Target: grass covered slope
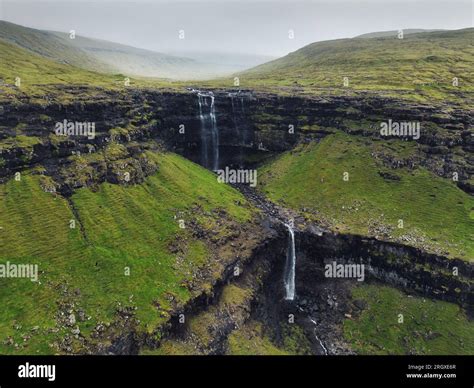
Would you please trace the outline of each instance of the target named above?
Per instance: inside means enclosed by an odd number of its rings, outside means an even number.
[[[11,44],[35,54],[58,63],[68,64],[90,70],[103,71],[107,71],[106,67],[84,51],[69,44],[73,39],[66,39],[66,36],[57,36],[52,32],[35,29],[0,20],[0,39],[4,42]]]
[[[441,99],[448,98],[462,101],[464,97],[474,91],[474,81],[472,69],[474,65],[474,28],[454,31],[440,31],[405,35],[403,39],[398,39],[396,35],[383,38],[358,38],[327,41],[310,44],[284,57],[243,72],[239,76],[242,87],[281,87],[302,86],[309,90],[338,93],[353,90],[387,91],[389,95],[400,97],[431,99]],[[452,86],[453,77],[459,77],[459,87]],[[349,85],[344,88],[343,77],[348,77]]]
[[[206,229],[207,224],[219,223],[219,235],[230,233],[238,224],[251,219],[251,209],[242,196],[230,187],[217,183],[215,176],[206,170],[174,154],[147,154],[158,164],[159,170],[142,184],[128,187],[103,183],[96,193],[83,188],[73,195],[70,201],[42,190],[46,177],[25,173],[20,182],[12,180],[0,186],[0,262],[39,264],[39,282],[34,283],[27,279],[0,278],[0,354],[41,354],[84,351],[82,336],[93,345],[98,323],[111,330],[123,318],[124,310],[139,320],[138,329],[149,332],[167,320],[174,307],[184,304],[199,288],[206,287],[206,278],[201,273],[216,267],[219,257],[215,257],[207,240],[194,237],[195,228]],[[71,334],[77,327],[81,333],[78,338]],[[70,228],[70,220],[76,220],[76,228]],[[64,338],[70,338],[71,342],[64,346]],[[178,223],[184,219],[184,230]],[[195,277],[200,273],[201,285]],[[69,322],[72,313],[75,323]],[[117,333],[123,332],[117,325]],[[194,287],[188,286],[194,280]]]
[[[282,325],[280,334],[281,338],[280,342],[275,341],[274,334],[263,326],[260,322],[253,320],[249,320],[243,326],[238,328],[232,332],[228,339],[228,354],[241,356],[252,355],[311,355],[311,346],[310,341],[306,337],[301,327],[297,325],[287,323]]]
[[[463,311],[455,304],[418,297],[409,296],[394,288],[376,285],[363,285],[353,289],[352,296],[367,306],[357,318],[344,320],[344,335],[347,341],[352,344],[353,349],[360,354],[395,354],[400,355],[409,354],[444,355],[472,355],[474,350],[474,323],[468,319]]]
[[[7,42],[0,40],[0,50],[2,54],[0,57],[0,77],[3,81],[4,85],[2,86],[7,98],[17,94],[26,93],[31,94],[39,92],[41,90],[49,90],[44,86],[51,85],[51,91],[59,93],[55,85],[60,84],[69,86],[78,85],[90,85],[108,87],[118,86],[123,85],[123,78],[106,75],[93,72],[74,67],[66,64],[61,64],[35,54]],[[13,87],[18,76],[21,82],[20,87]],[[5,84],[11,86],[5,89]]]
[[[69,33],[65,33],[41,30],[30,28],[0,20],[0,38],[5,42],[13,44],[30,52],[61,64],[68,64],[79,68],[106,73],[121,73],[129,75],[146,77],[175,78],[186,75],[192,76],[194,72],[199,71],[199,65],[192,59],[164,54],[98,39],[87,38],[77,35],[71,40]]]
[[[359,137],[338,133],[324,138],[321,142],[302,145],[282,155],[259,170],[259,187],[270,199],[301,212],[311,219],[321,222],[331,229],[347,233],[374,236],[387,240],[396,240],[409,245],[420,246],[426,249],[471,261],[474,260],[474,243],[472,233],[474,226],[474,199],[455,186],[454,182],[438,177],[421,167],[411,170],[404,168],[393,170],[386,167],[372,156],[373,152],[385,148],[393,150],[399,155],[407,156],[416,151],[416,145],[396,140],[388,141],[372,141]]]
[[[100,73],[53,60],[22,48],[7,41],[0,39],[0,91],[0,101],[5,100],[9,102],[26,96],[40,103],[46,104],[45,95],[52,99],[56,99],[62,103],[77,99],[77,92],[81,91],[81,96],[92,98],[97,94],[103,93],[104,90],[121,90],[125,93],[129,92],[129,87],[125,86],[124,81],[127,76],[122,74],[112,74]],[[159,79],[133,78],[129,76],[130,82],[130,88],[137,88],[162,87],[175,88],[181,84]],[[20,78],[20,86],[16,85],[16,78]]]

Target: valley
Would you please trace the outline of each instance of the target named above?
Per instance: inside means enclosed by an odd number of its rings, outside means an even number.
[[[433,86],[424,78],[414,86],[399,74],[414,68],[397,67],[405,56],[366,58],[371,49],[381,50],[386,38],[356,39],[358,63],[339,56],[347,41],[323,42],[238,75],[243,83],[237,88],[227,78],[200,82],[135,78],[125,87],[122,75],[100,73],[27,52],[10,41],[0,40],[3,52],[0,67],[2,82],[0,129],[0,258],[5,261],[38,265],[38,281],[1,279],[0,350],[2,354],[135,354],[159,355],[194,354],[338,355],[343,354],[473,354],[474,346],[473,304],[474,260],[473,138],[472,81],[467,75],[460,89],[452,89],[447,80],[471,63],[472,44],[458,50],[449,74],[436,73],[438,64],[446,60],[445,43],[462,46],[472,33],[472,28],[453,32],[430,32],[429,47],[423,48],[423,34],[413,34],[404,55],[420,54],[442,81]],[[385,123],[420,123],[419,136],[384,137],[379,129]],[[348,85],[356,84],[368,62],[374,65],[369,76],[354,89],[336,86],[350,64],[355,73]],[[58,123],[83,123],[95,133],[76,131],[70,137],[55,132]],[[389,70],[401,72],[386,85],[386,68],[376,63],[397,58]],[[327,268],[356,268],[355,276],[327,275]],[[289,59],[318,53],[318,74],[312,74],[314,62]],[[431,50],[439,50],[439,57],[425,58]],[[230,171],[241,171],[244,175],[232,180]],[[23,80],[19,88],[13,81],[17,75]],[[301,73],[295,80],[281,76]]]

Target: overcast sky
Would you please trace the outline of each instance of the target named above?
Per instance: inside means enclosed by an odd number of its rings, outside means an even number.
[[[0,0],[0,19],[31,27],[60,31],[74,30],[80,35],[108,40],[162,52],[213,51],[281,56],[312,42],[331,39],[350,37],[369,32],[410,28],[441,29],[455,29],[473,27],[473,8],[471,0],[420,1],[412,0],[377,0],[367,1],[345,0],[317,1],[273,1],[229,0],[211,1],[189,0],[185,1],[139,0],[125,2],[112,0],[89,1],[83,0],[44,1],[13,0]],[[179,30],[184,30],[185,38],[179,39]],[[289,39],[289,30],[294,30],[294,39]]]

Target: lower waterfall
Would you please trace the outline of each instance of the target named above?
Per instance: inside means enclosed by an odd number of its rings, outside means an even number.
[[[284,278],[284,282],[286,294],[285,299],[288,300],[294,300],[295,294],[295,273],[296,261],[295,240],[294,231],[291,225],[285,224],[289,232],[289,237],[287,255],[286,268]]]

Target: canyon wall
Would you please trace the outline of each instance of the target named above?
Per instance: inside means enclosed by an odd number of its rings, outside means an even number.
[[[417,122],[421,123],[420,152],[405,159],[381,154],[375,156],[392,168],[424,166],[436,174],[450,179],[457,173],[459,187],[469,193],[474,193],[471,181],[474,168],[473,112],[453,108],[446,105],[431,106],[386,99],[366,99],[359,97],[291,97],[241,91],[213,91],[215,115],[218,136],[219,167],[252,167],[272,156],[293,147],[300,142],[316,141],[337,130],[376,139],[380,139],[380,123],[388,120]],[[140,151],[140,142],[154,140],[168,148],[202,165],[203,125],[196,91],[177,92],[148,90],[139,92],[133,90],[126,94],[104,92],[103,97],[92,100],[78,98],[75,102],[39,104],[27,103],[14,105],[4,104],[0,120],[0,141],[2,145],[0,157],[0,179],[35,164],[46,164],[52,168],[55,164],[68,162],[65,158],[74,154],[92,153],[107,146],[112,141],[135,147],[131,155]],[[55,123],[65,121],[94,122],[96,133],[95,139],[75,136],[53,137]],[[22,141],[6,145],[19,135],[23,135]]]

